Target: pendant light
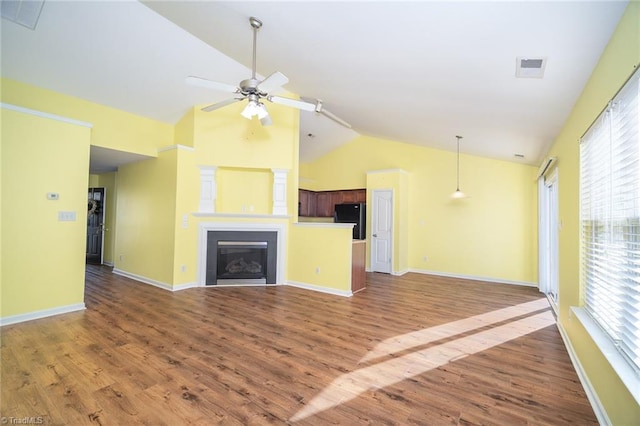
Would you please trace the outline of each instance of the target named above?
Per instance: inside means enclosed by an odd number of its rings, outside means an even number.
[[[457,140],[457,184],[456,191],[452,193],[450,197],[453,199],[457,199],[466,198],[467,196],[465,193],[460,190],[459,164],[460,160],[460,139],[462,139],[462,136],[456,136]]]

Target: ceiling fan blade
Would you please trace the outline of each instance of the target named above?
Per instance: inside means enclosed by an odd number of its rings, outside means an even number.
[[[316,105],[307,102],[276,96],[268,96],[267,99],[271,102],[307,111],[316,111]]]
[[[348,123],[330,112],[324,109],[319,112],[324,115],[330,119],[343,126],[349,129],[353,127]]]
[[[334,114],[326,110],[323,105],[323,101],[319,99],[315,99],[315,112],[325,115],[326,117],[347,128],[352,128],[352,126],[348,123]],[[312,101],[308,99],[304,98],[308,103]]]
[[[194,76],[187,76],[186,79],[186,83],[192,85],[206,88],[214,90],[232,93],[240,93],[239,87],[230,85],[225,83],[217,82]]]
[[[223,107],[245,99],[244,97],[239,97],[241,98],[232,98],[213,104],[203,108],[201,110],[205,112],[210,112]]]
[[[275,89],[288,83],[289,79],[285,75],[278,71],[276,71],[270,75],[257,85],[257,89],[261,92],[266,93],[270,93]]]

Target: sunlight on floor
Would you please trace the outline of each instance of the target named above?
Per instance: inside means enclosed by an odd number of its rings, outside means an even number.
[[[373,360],[404,352],[408,353],[397,357],[381,361],[342,375],[335,380],[292,417],[290,421],[298,421],[320,412],[350,401],[369,389],[377,389],[392,385],[406,379],[426,372],[448,363],[485,350],[552,325],[556,322],[545,298],[534,301],[414,332],[394,337],[379,344],[359,362],[366,363]],[[467,333],[488,326],[493,327],[471,334]],[[444,339],[448,341],[433,345],[428,344]],[[466,334],[456,339],[455,335]]]

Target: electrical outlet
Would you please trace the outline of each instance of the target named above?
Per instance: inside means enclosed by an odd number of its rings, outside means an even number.
[[[183,264],[180,268],[182,273],[186,272],[187,267],[185,267],[187,266]]]
[[[125,255],[121,254],[119,256],[119,261],[120,261],[122,262],[124,258],[124,256]]]
[[[428,257],[426,256],[427,255],[423,256],[422,260],[424,261],[422,262],[426,262],[428,261]]]
[[[320,274],[321,270],[319,266],[317,268],[316,266],[315,272],[316,274]]]

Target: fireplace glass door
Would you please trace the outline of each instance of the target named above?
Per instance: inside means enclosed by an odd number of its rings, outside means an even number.
[[[247,283],[266,284],[267,254],[267,242],[237,241],[218,241],[217,250],[217,284],[225,284],[225,282],[230,282],[239,283],[243,282]]]

